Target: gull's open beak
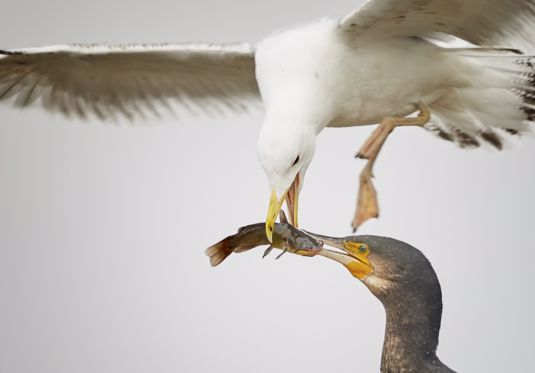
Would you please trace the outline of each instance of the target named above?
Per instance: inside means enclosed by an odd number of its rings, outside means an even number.
[[[336,251],[324,249],[318,254],[338,262],[345,266],[350,272],[352,275],[360,280],[364,279],[373,269],[373,268],[369,259],[370,250],[367,244],[358,242],[344,238],[338,238],[320,235],[308,232],[305,232],[316,239],[321,240],[326,245],[342,250],[343,253]]]
[[[289,209],[290,224],[296,227],[298,226],[298,200],[300,181],[299,172],[290,187],[284,195],[279,199],[274,189],[272,191],[266,221],[266,235],[270,243],[273,242],[273,233],[275,222],[285,200]]]
[[[279,199],[274,189],[272,191],[266,219],[266,235],[270,243],[274,242],[273,241],[273,233],[275,222],[280,211],[283,203],[285,199],[285,194]]]
[[[300,182],[300,174],[298,173],[295,178],[292,184],[286,194],[287,198],[286,199],[289,215],[290,220],[290,224],[297,228],[298,226],[298,202]]]

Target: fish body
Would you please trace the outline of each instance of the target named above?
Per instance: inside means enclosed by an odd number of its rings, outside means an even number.
[[[300,230],[286,223],[279,224],[275,224],[272,244],[268,240],[265,231],[265,223],[258,223],[241,227],[236,234],[227,237],[209,248],[205,251],[206,255],[210,257],[210,262],[212,266],[217,266],[233,252],[239,253],[264,245],[270,245],[274,248],[284,250],[304,256],[314,256],[322,250],[323,246],[323,242]]]

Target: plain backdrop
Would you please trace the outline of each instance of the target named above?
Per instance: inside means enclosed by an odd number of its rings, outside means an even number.
[[[269,196],[266,179],[256,158],[256,141],[263,114],[222,118],[151,119],[134,126],[67,120],[36,109],[23,111],[0,105],[0,371],[12,373],[223,372],[379,372],[385,314],[381,304],[340,265],[321,258],[304,258],[288,255],[275,262],[271,256],[261,261],[261,249],[233,256],[214,270],[202,251],[242,225],[264,220]],[[391,236],[406,241],[421,249],[431,261],[442,283],[444,306],[439,355],[444,362],[460,372],[527,372],[535,363],[533,336],[535,329],[533,265],[534,261],[535,142],[528,136],[502,152],[483,149],[464,151],[420,129],[398,129],[388,141],[375,168],[381,208],[381,219],[364,224],[361,233]],[[212,42],[257,41],[274,29],[328,15],[342,15],[359,6],[359,1],[344,0],[315,2],[301,0],[237,1],[197,0],[193,1],[137,0],[103,1],[1,1],[0,48],[13,48],[77,42]],[[365,163],[352,157],[373,128],[326,129],[318,138],[316,157],[308,171],[300,202],[300,225],[310,230],[329,235],[348,235],[356,198],[358,173]]]

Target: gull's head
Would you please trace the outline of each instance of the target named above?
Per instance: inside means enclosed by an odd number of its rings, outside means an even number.
[[[286,201],[292,225],[297,226],[298,220],[298,196],[303,184],[305,174],[314,154],[316,133],[311,128],[288,125],[264,125],[260,134],[258,146],[258,152],[259,160],[267,176],[271,193],[266,221],[266,235],[271,243],[274,224],[282,205]]]

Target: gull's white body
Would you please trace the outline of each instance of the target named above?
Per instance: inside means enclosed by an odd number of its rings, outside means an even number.
[[[337,20],[325,19],[310,24],[277,32],[263,40],[256,49],[256,75],[266,112],[266,123],[278,122],[281,118],[292,121],[286,125],[301,123],[316,124],[318,132],[326,126],[353,126],[379,123],[386,116],[405,116],[415,111],[418,103],[430,104],[445,94],[449,86],[463,85],[463,78],[455,73],[456,66],[451,58],[435,45],[420,39],[402,38],[389,39],[378,43],[349,44],[339,32]]]

